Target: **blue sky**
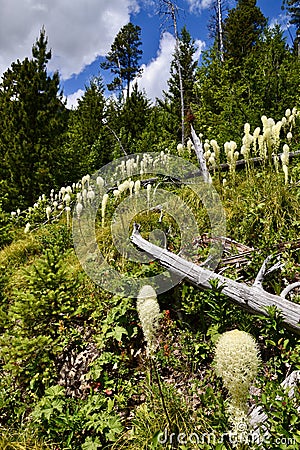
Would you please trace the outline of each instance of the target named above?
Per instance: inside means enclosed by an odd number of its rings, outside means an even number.
[[[115,36],[122,26],[131,21],[142,28],[141,36],[143,55],[141,61],[143,68],[143,74],[139,81],[139,87],[145,90],[149,98],[154,99],[161,96],[162,90],[167,88],[166,82],[169,76],[170,63],[174,47],[174,39],[171,24],[164,23],[157,11],[158,0],[10,0],[0,0],[0,75],[10,66],[11,62],[31,55],[31,47],[44,24],[49,40],[49,45],[52,50],[52,58],[49,64],[49,70],[59,70],[61,77],[61,83],[64,93],[68,100],[69,107],[75,106],[78,98],[83,94],[85,87],[93,76],[102,75],[106,84],[110,79],[109,71],[100,70],[100,63],[109,50]],[[176,0],[179,8],[178,23],[179,30],[185,25],[198,46],[197,59],[201,58],[201,51],[208,48],[210,44],[207,26],[211,12],[210,7],[213,0]],[[277,21],[282,24],[286,23],[281,8],[282,0],[257,0],[257,4],[271,24]],[[235,0],[227,0],[230,6],[235,6]]]

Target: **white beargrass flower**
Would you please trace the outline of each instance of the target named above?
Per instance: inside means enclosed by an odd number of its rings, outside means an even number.
[[[234,400],[242,399],[242,403],[247,397],[251,383],[255,378],[257,374],[259,365],[258,350],[257,344],[251,335],[243,331],[237,330],[233,330],[222,334],[217,343],[215,351],[215,369],[218,376],[222,377],[224,385],[227,389]]]
[[[102,189],[104,185],[104,179],[100,176],[99,175],[96,179],[96,183],[100,190],[102,190]]]
[[[160,314],[160,310],[155,290],[149,285],[145,285],[139,292],[137,299],[137,308],[139,319],[141,323],[144,337],[147,344],[147,356],[151,355],[155,350],[157,346],[157,341],[156,337],[158,329],[159,323]]]
[[[93,201],[95,197],[95,193],[90,186],[87,194],[87,199],[91,202]]]
[[[83,209],[83,207],[82,203],[78,202],[76,205],[76,209],[77,217],[79,220]]]
[[[287,138],[289,142],[293,139],[291,138],[293,137],[292,132],[288,132],[287,134]]]
[[[237,330],[233,330],[228,332],[223,333],[216,344],[214,360],[216,375],[222,378],[224,385],[230,396],[230,401],[228,411],[230,420],[234,430],[242,430],[241,423],[245,423],[245,429],[249,425],[246,417],[247,411],[247,399],[251,384],[257,376],[260,360],[258,353],[258,347],[253,337],[249,334],[243,331]]]
[[[141,184],[140,180],[136,180],[134,187],[135,195],[138,196],[139,194],[140,188],[141,190]]]
[[[132,197],[133,191],[134,185],[135,187],[135,182],[131,180],[129,182],[129,187],[130,197]]]
[[[285,165],[287,166],[289,162],[289,146],[286,144],[284,144],[283,149],[283,153],[281,155],[281,159],[283,166]]]
[[[71,200],[71,198],[69,194],[68,193],[64,195],[63,200],[66,204],[67,205],[69,205]]]
[[[183,143],[179,143],[177,146],[177,150],[179,155],[182,155],[184,150],[184,148],[182,144]]]
[[[45,211],[46,213],[47,219],[50,220],[51,211],[51,207],[49,206],[47,206]]]
[[[27,222],[24,230],[24,233],[28,233],[30,229],[30,225],[31,226],[29,222]]]

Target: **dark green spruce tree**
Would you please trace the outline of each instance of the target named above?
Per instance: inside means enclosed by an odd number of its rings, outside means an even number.
[[[39,37],[32,49],[32,59],[26,58],[22,61],[16,60],[4,74],[0,86],[0,125],[1,133],[0,137],[1,177],[3,181],[0,186],[2,198],[4,193],[9,193],[6,208],[25,207],[32,205],[41,193],[48,194],[49,190],[62,182],[63,178],[64,161],[61,149],[63,135],[68,117],[59,85],[60,81],[57,71],[51,77],[47,73],[47,64],[51,57],[51,51],[47,51],[47,38],[43,28]]]
[[[130,93],[130,84],[135,78],[141,74],[140,64],[139,63],[142,53],[140,47],[142,43],[140,38],[141,32],[141,28],[137,25],[133,25],[130,21],[128,24],[121,28],[114,41],[109,52],[106,57],[106,61],[100,64],[101,68],[106,70],[109,69],[115,76],[112,82],[107,85],[108,89],[111,91],[121,91],[125,89],[129,98]]]
[[[148,121],[150,116],[150,102],[142,91],[139,92],[137,82],[133,86],[131,94],[126,100],[119,114],[118,119],[120,130],[120,138],[127,153],[133,153],[138,150],[136,146],[137,141],[141,138],[148,125]]]
[[[105,124],[105,107],[106,101],[104,95],[104,88],[102,78],[96,76],[86,88],[83,97],[78,101],[78,105],[76,109],[71,111],[69,120],[67,136],[65,144],[65,152],[67,155],[68,165],[67,163],[69,173],[67,178],[69,182],[75,182],[80,178],[87,173],[92,173],[111,160],[109,134]]]
[[[264,16],[260,9],[256,4],[256,0],[238,0],[236,7],[230,10],[228,15],[224,22],[223,36],[224,50],[224,59],[232,59],[232,63],[237,67],[241,65],[244,59],[253,49],[267,24],[267,20]]]

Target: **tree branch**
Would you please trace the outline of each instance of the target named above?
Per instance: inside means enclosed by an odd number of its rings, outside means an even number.
[[[216,279],[224,286],[222,291],[231,301],[250,313],[268,315],[267,307],[274,306],[281,310],[285,327],[300,335],[300,328],[299,324],[300,318],[300,305],[287,300],[279,296],[264,291],[261,287],[251,286],[237,282],[186,260],[175,254],[167,250],[155,245],[144,239],[142,237],[139,231],[139,225],[135,224],[131,237],[131,241],[140,249],[146,252],[158,261],[162,266],[175,273],[178,273],[195,286],[204,289],[211,289],[210,281]]]

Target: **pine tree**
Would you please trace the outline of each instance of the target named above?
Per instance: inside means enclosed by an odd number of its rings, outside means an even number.
[[[106,57],[106,61],[100,64],[101,68],[106,69],[104,70],[110,69],[112,73],[116,75],[112,82],[107,85],[108,89],[111,91],[122,90],[126,88],[127,93],[127,97],[129,97],[130,91],[130,84],[135,78],[141,74],[139,62],[143,51],[139,48],[142,44],[140,39],[141,31],[140,27],[129,22],[128,24],[121,28],[114,41],[109,52]]]
[[[9,207],[31,206],[41,193],[47,193],[53,187],[61,182],[60,177],[63,164],[61,150],[62,137],[66,124],[67,117],[62,94],[59,87],[59,76],[56,71],[50,78],[47,73],[46,66],[51,57],[51,51],[47,51],[47,39],[43,28],[39,37],[32,49],[32,59],[26,58],[21,62],[17,59],[4,74],[0,88],[0,126],[1,130],[0,143],[0,155],[3,162],[0,175],[4,181],[3,187],[9,192]]]
[[[67,137],[65,145],[66,152],[68,156],[68,181],[76,182],[80,178],[87,173],[92,173],[101,167],[112,159],[109,150],[110,146],[107,139],[108,131],[106,130],[104,122],[105,118],[105,105],[104,88],[102,78],[96,76],[86,88],[83,97],[79,99],[77,109],[71,112],[68,127]]]
[[[138,90],[137,84],[135,82],[130,97],[127,97],[124,105],[118,117],[118,123],[120,127],[120,134],[122,143],[127,153],[135,153],[135,141],[140,138],[143,132],[147,127],[150,114],[150,102],[142,92]]]
[[[178,42],[178,52],[174,54],[173,59],[171,63],[170,78],[168,82],[169,91],[164,93],[166,102],[169,103],[169,108],[178,119],[176,121],[177,125],[176,126],[178,134],[178,139],[180,139],[179,119],[181,116],[181,109],[182,105],[178,69],[178,62],[179,62],[181,70],[184,112],[184,116],[185,124],[193,120],[192,109],[192,104],[195,100],[194,86],[195,80],[195,73],[197,66],[197,61],[194,60],[194,55],[196,51],[195,42],[185,27],[183,27],[180,34]]]
[[[262,13],[260,9],[256,5],[256,0],[238,0],[237,6],[229,11],[229,13],[224,23],[224,55],[225,59],[233,58],[233,64],[237,67],[242,64],[243,60],[253,49],[257,41],[267,24],[267,20]]]

